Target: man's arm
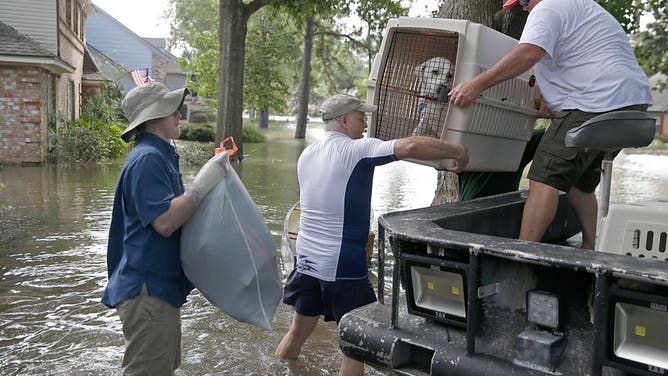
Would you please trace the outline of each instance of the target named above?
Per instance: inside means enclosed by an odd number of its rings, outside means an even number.
[[[168,210],[163,213],[150,223],[156,232],[165,237],[169,237],[175,231],[183,225],[194,213],[203,197],[222,179],[227,175],[227,170],[229,168],[229,156],[225,153],[221,153],[211,158],[200,170],[193,181],[191,185],[187,188],[185,193],[172,199]]]
[[[450,159],[454,160],[455,166],[447,169],[450,171],[461,172],[468,164],[468,153],[466,147],[461,144],[443,142],[435,138],[422,136],[414,136],[396,140],[394,147],[394,154],[399,159],[404,159],[409,158],[423,160],[427,160]]]
[[[151,226],[163,237],[168,237],[185,223],[193,214],[197,208],[197,206],[191,198],[185,194],[183,194],[172,199],[168,210],[163,213],[151,222]]]
[[[451,103],[461,107],[467,107],[479,98],[481,92],[499,83],[517,76],[527,71],[532,67],[544,56],[545,52],[542,48],[535,45],[523,43],[518,45],[501,58],[499,61],[490,68],[473,78],[458,85],[450,91],[449,95]]]

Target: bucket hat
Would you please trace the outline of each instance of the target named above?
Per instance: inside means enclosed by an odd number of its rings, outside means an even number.
[[[337,118],[340,116],[356,111],[365,112],[374,112],[378,109],[375,105],[369,105],[350,95],[346,94],[337,94],[324,101],[320,108],[320,112],[323,120],[329,120]]]
[[[134,88],[127,93],[122,102],[122,106],[123,112],[130,123],[120,137],[125,141],[129,142],[136,128],[145,122],[151,120],[166,117],[172,114],[179,109],[189,91],[185,88],[170,91],[163,83],[152,81],[143,84]]]

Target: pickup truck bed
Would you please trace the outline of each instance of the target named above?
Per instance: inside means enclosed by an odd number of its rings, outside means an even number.
[[[584,250],[567,245],[566,241],[579,232],[579,223],[562,195],[556,218],[540,243],[517,240],[526,192],[515,192],[441,206],[385,214],[379,218],[379,255],[378,286],[384,286],[385,243],[389,242],[394,260],[391,297],[385,300],[385,290],[378,290],[379,302],[357,309],[344,316],[339,325],[340,347],[346,355],[371,365],[401,374],[412,375],[668,375],[668,312],[668,262]]]

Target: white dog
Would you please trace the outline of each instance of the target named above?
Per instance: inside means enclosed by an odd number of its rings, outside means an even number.
[[[412,135],[421,135],[439,138],[438,128],[439,119],[442,113],[447,110],[448,94],[452,86],[452,63],[448,59],[441,57],[433,57],[414,68],[418,81],[420,104],[420,119],[417,127],[413,130]]]

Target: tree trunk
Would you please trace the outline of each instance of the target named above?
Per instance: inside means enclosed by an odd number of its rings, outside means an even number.
[[[219,0],[219,59],[218,88],[216,143],[228,136],[233,136],[239,149],[233,159],[239,161],[243,159],[242,125],[245,47],[248,19],[253,13],[265,5],[265,0],[257,0],[244,4],[242,0]]]
[[[259,116],[259,128],[268,128],[269,112],[269,106],[265,106],[260,109]]]
[[[306,18],[303,52],[302,69],[302,74],[300,88],[300,95],[298,107],[298,116],[295,134],[295,138],[305,138],[307,122],[310,87],[311,61],[314,32],[314,22],[313,17],[310,16]]]
[[[496,0],[481,0],[477,1],[457,0],[443,1],[437,16],[438,18],[465,19],[491,27],[501,31],[503,23],[502,1]],[[432,206],[458,201],[459,199],[459,183],[457,174],[445,171],[439,171],[437,185],[434,198],[432,202]]]
[[[503,13],[502,8],[503,1],[499,0],[480,0],[476,1],[456,0],[444,1],[439,9],[437,16],[439,18],[464,19],[491,27],[500,31],[500,17]]]

